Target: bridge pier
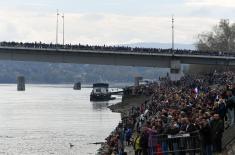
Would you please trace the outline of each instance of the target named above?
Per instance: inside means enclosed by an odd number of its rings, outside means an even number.
[[[135,79],[135,84],[133,85],[138,86],[139,86],[140,79],[141,80],[143,80],[143,77],[139,76],[136,76]]]
[[[73,88],[75,90],[81,90],[81,83],[79,82],[75,82]]]
[[[180,60],[171,60],[170,65],[171,69],[170,67],[170,80],[175,81],[181,80],[180,79],[183,75],[182,71],[181,70],[181,64]]]
[[[25,91],[25,80],[24,76],[18,76],[17,79],[17,91]]]

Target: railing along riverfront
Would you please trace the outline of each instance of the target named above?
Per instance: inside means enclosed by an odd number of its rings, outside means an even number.
[[[202,154],[202,144],[199,132],[197,130],[196,132],[180,134],[172,135],[167,134],[157,135],[149,135],[151,136],[150,138],[149,155],[159,155],[172,154],[176,155],[189,154]]]

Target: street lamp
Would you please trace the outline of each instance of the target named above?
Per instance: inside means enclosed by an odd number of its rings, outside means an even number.
[[[174,16],[172,14],[172,49],[174,55]]]
[[[56,48],[58,44],[58,19],[59,13],[57,8],[57,15],[56,28]]]
[[[63,20],[63,47],[64,45],[64,20],[65,16],[64,18],[64,12],[62,16],[61,16]]]

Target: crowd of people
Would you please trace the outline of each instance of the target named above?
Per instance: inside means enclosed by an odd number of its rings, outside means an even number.
[[[163,79],[160,83],[153,83],[146,87],[136,87],[136,89],[141,88],[141,91],[136,92],[143,92],[143,89],[150,89],[146,92],[152,92],[143,104],[133,107],[129,111],[128,115],[124,116],[118,126],[106,140],[110,148],[109,154],[118,155],[125,155],[124,146],[132,144],[136,155],[145,155],[154,154],[153,151],[159,153],[159,155],[170,151],[177,155],[180,154],[185,154],[184,149],[188,149],[180,147],[180,141],[177,141],[176,145],[171,146],[171,144],[160,145],[153,143],[160,135],[170,135],[189,134],[189,137],[198,137],[199,142],[193,141],[193,146],[196,148],[198,144],[201,152],[202,151],[204,155],[210,155],[214,152],[222,152],[222,138],[224,130],[234,125],[235,91],[234,77],[235,73],[228,71],[221,73],[216,73],[216,72],[205,75],[186,75],[178,81],[171,81],[167,78]],[[190,148],[192,154],[199,150]],[[139,93],[139,95],[143,95],[143,93]],[[179,149],[182,152],[178,152]]]
[[[88,45],[76,44],[78,45],[70,44],[66,44],[64,45],[60,44],[56,44],[50,43],[50,44],[39,42],[24,42],[26,43],[20,42],[7,42],[3,41],[5,42],[0,42],[0,47],[15,47],[30,48],[49,49],[57,49],[76,50],[90,50],[101,51],[128,52],[132,52],[148,54],[153,54],[157,53],[164,54],[176,54],[183,55],[181,54],[188,55],[197,55],[216,56],[226,56],[233,57],[235,56],[234,52],[218,51],[202,51],[194,50],[180,49],[176,49],[172,50],[171,48],[167,49],[157,48],[152,48],[134,47],[134,48],[126,46],[109,46],[105,45],[101,46],[95,45]]]

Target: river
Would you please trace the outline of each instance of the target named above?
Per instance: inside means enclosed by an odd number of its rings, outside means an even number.
[[[10,84],[0,84],[0,154],[17,155],[45,155],[49,154],[64,155],[82,155],[95,154],[100,145],[89,144],[96,142],[102,142],[116,126],[120,120],[120,114],[111,112],[107,107],[107,106],[121,101],[121,97],[109,102],[93,103],[89,101],[89,95],[91,91],[91,88],[83,88],[80,90],[74,90],[68,85],[26,85],[26,91],[20,92],[16,91],[16,85]],[[75,145],[70,148],[70,144]]]

